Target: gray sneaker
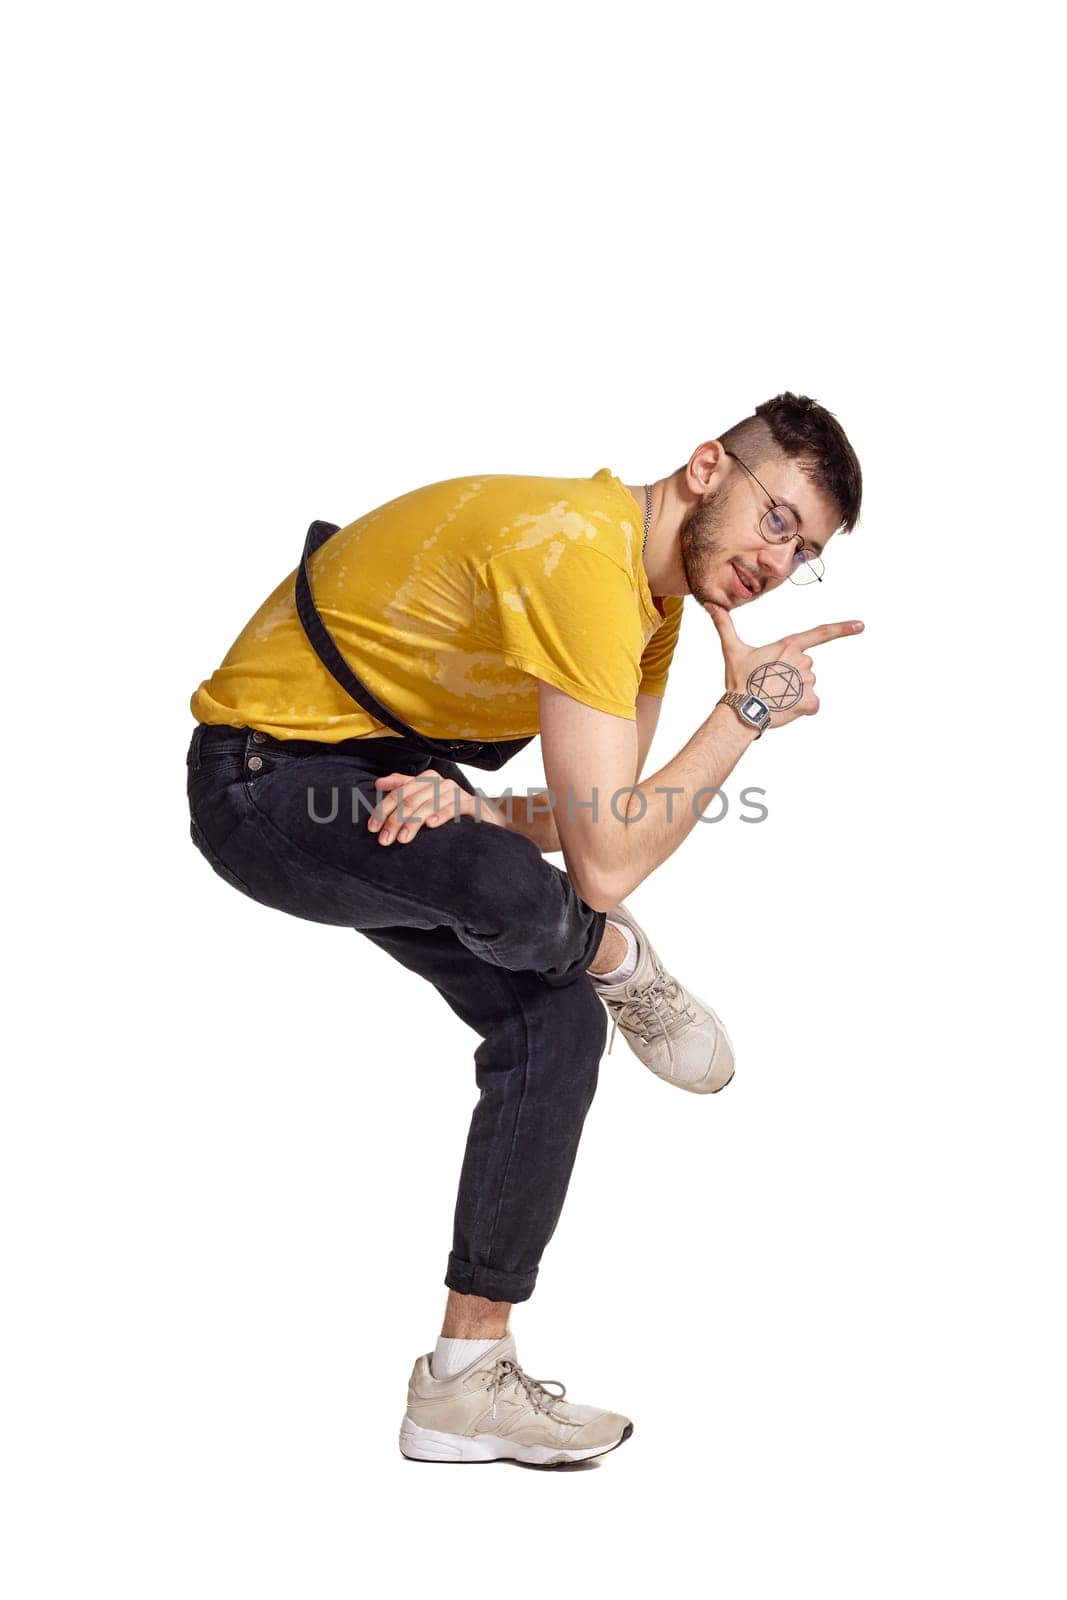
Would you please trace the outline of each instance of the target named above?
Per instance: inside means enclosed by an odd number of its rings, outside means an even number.
[[[418,1357],[409,1382],[407,1410],[398,1437],[403,1456],[422,1461],[470,1462],[509,1459],[539,1466],[557,1466],[607,1453],[629,1438],[634,1426],[628,1418],[599,1408],[564,1402],[565,1387],[553,1380],[539,1381],[528,1376],[517,1363],[514,1336],[509,1332],[467,1368],[441,1381],[432,1377],[429,1354]],[[550,1393],[548,1384],[560,1390],[559,1396]]]
[[[626,924],[638,943],[638,964],[632,977],[610,986],[593,977],[594,986],[613,1018],[608,1054],[613,1044],[616,1030],[621,1030],[636,1055],[655,1075],[689,1092],[704,1094],[717,1092],[733,1079],[735,1064],[732,1044],[723,1024],[712,1008],[666,972],[647,936],[623,901],[609,912],[610,919]]]

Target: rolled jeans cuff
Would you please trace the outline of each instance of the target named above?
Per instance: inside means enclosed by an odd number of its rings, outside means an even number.
[[[579,955],[569,965],[557,968],[548,972],[538,972],[537,976],[541,982],[550,987],[559,988],[565,987],[577,981],[585,972],[596,956],[603,938],[605,925],[608,913],[604,911],[591,911],[592,921],[585,943]]]
[[[476,1295],[487,1299],[508,1302],[521,1302],[531,1297],[538,1273],[537,1267],[525,1273],[512,1273],[463,1261],[451,1251],[444,1281],[447,1287],[461,1293]]]

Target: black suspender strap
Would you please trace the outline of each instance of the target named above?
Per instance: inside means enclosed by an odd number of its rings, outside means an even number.
[[[407,737],[423,737],[395,715],[363,684],[344,659],[323,621],[312,596],[308,566],[311,557],[340,527],[318,519],[310,524],[296,580],[296,606],[299,617],[310,642],[320,660],[343,689],[378,721]]]
[[[295,594],[297,613],[307,636],[319,659],[343,689],[378,721],[406,738],[419,742],[430,755],[436,754],[445,759],[461,760],[493,771],[532,741],[533,735],[510,740],[483,741],[475,740],[440,740],[421,733],[404,722],[379,700],[356,675],[342,655],[316,607],[311,590],[309,571],[310,557],[338,530],[340,526],[319,520],[310,525],[296,577]]]

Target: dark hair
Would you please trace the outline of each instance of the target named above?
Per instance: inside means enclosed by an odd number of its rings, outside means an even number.
[[[839,513],[841,530],[851,532],[859,519],[862,491],[862,476],[859,461],[842,427],[832,413],[809,397],[785,392],[757,406],[754,415],[731,427],[719,437],[725,448],[735,451],[747,465],[755,466],[776,451],[789,458],[797,458],[813,485],[828,497]]]

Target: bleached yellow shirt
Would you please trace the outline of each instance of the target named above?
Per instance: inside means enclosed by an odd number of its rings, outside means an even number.
[[[637,693],[663,695],[680,626],[683,596],[663,596],[661,613],[652,599],[641,558],[644,521],[636,500],[606,466],[587,479],[493,475],[445,480],[402,495],[342,528],[312,557],[308,568],[316,604],[341,653],[374,694],[410,726],[434,738],[504,739],[538,733],[538,679],[545,680],[587,705],[633,721]],[[250,619],[218,668],[192,695],[191,711],[199,722],[257,728],[279,738],[300,737],[328,742],[393,734],[347,695],[314,654],[295,611],[295,568]]]

